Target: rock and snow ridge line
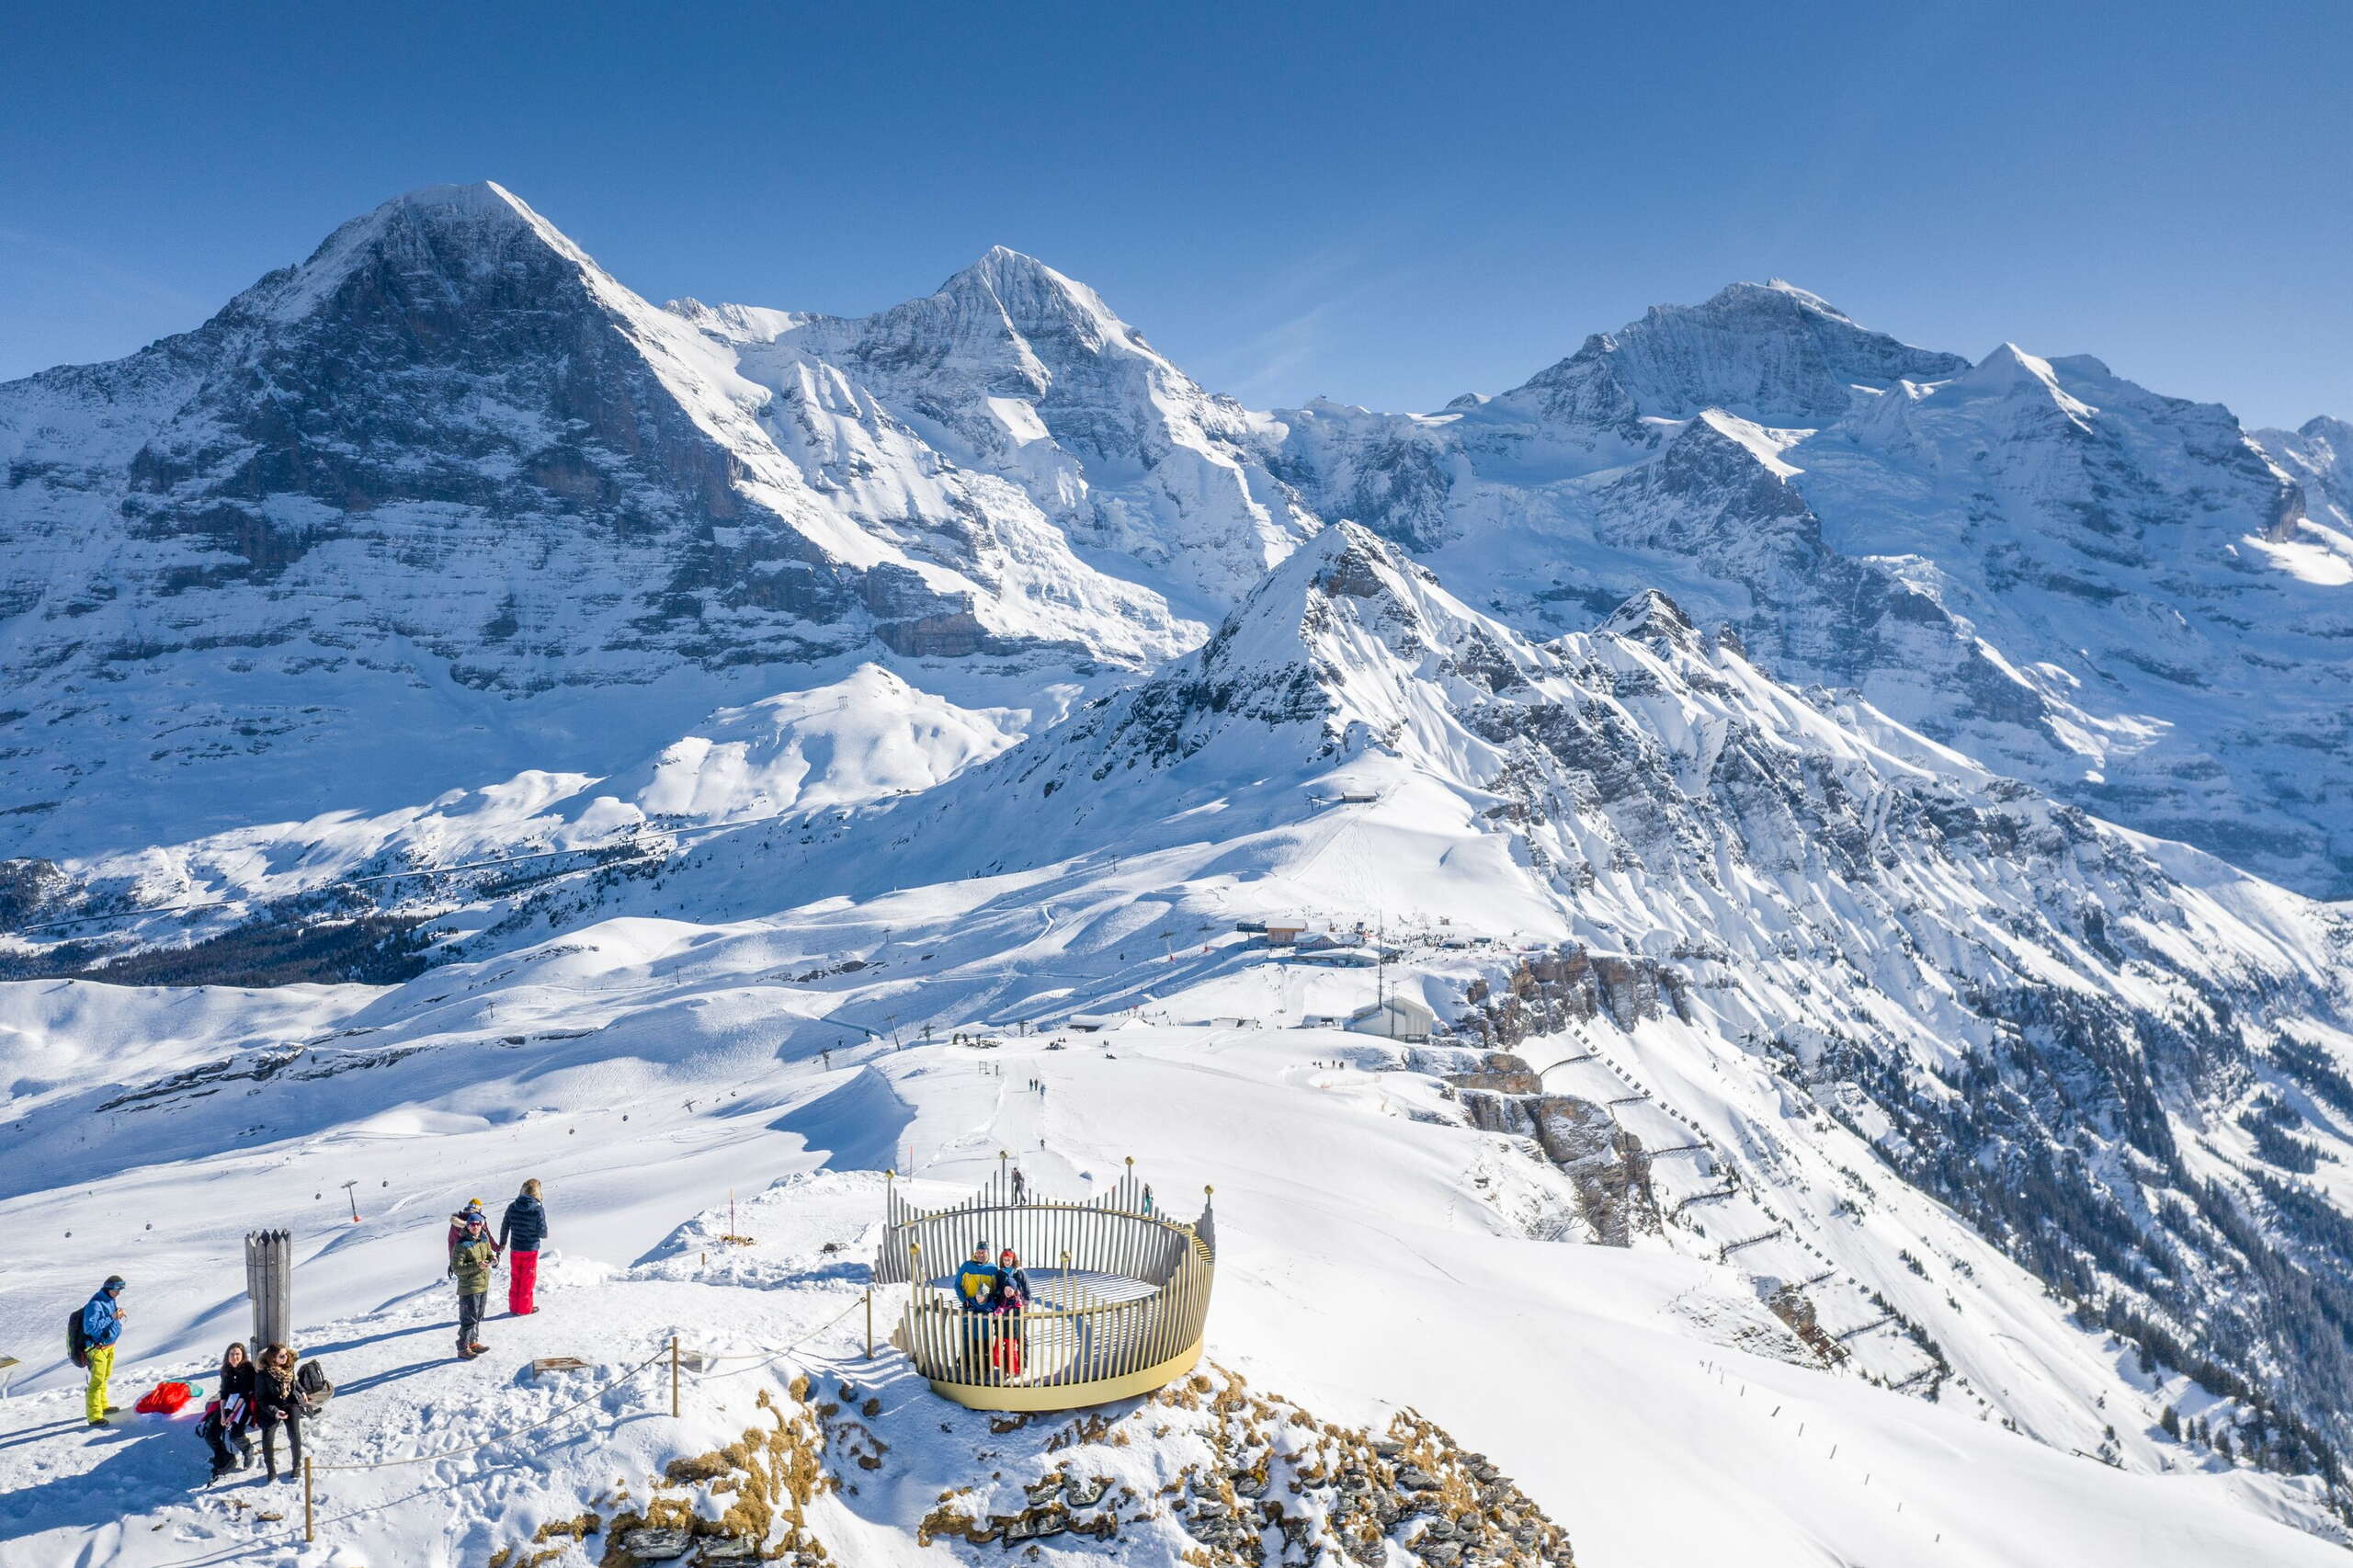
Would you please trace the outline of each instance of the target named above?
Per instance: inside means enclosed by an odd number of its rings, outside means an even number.
[[[1426,553],[1452,585],[1526,631],[1574,631],[1641,588],[1658,586],[1789,679],[1854,687],[1900,720],[2106,816],[2200,846],[2313,894],[2353,887],[2346,800],[2284,783],[2338,753],[2352,562],[2328,421],[2251,439],[2223,410],[2151,395],[2087,357],[2041,359],[2004,347],[1977,364],[1872,332],[1791,284],[1736,284],[1697,307],[1660,306],[1506,392],[1408,416],[1323,405],[1263,415],[1203,391],[1083,284],[1000,247],[923,299],[858,320],[740,306],[649,306],[501,187],[418,191],[345,226],[307,263],[265,278],[210,324],[115,365],[59,369],[0,389],[0,530],[17,570],[0,603],[0,658],[22,693],[0,835],[35,855],[118,853],[325,810],[382,812],[532,769],[602,776],[682,733],[699,714],[829,679],[878,654],[936,694],[966,703],[980,665],[1100,684],[1187,648],[1300,540],[1345,517]]]
[[[2201,486],[2282,565],[2308,545],[2264,510],[2226,429],[2195,407],[2109,383],[2105,366],[2010,354],[1981,377],[1857,343],[1802,300],[1737,301],[1646,357],[1631,328],[1565,378],[1604,425],[1545,424],[1551,407],[1427,417],[1465,430],[1472,470],[1497,514],[1525,525],[1539,492],[1565,508],[1535,559],[1575,558],[1585,626],[1630,597],[1605,634],[1525,636],[1572,599],[1474,614],[1379,542],[1345,528],[1273,568],[1197,654],[1047,729],[1054,705],[1099,697],[1122,676],[1057,664],[1051,649],[951,659],[942,644],[889,667],[963,711],[1018,710],[982,729],[969,755],[919,749],[915,799],[843,789],[835,812],[808,813],[750,776],[683,790],[688,809],[755,819],[648,883],[590,886],[566,905],[481,900],[458,927],[482,963],[365,995],[382,1039],[328,1042],[317,1074],[278,1071],[249,1085],[268,1102],[282,1088],[326,1103],[328,1127],[385,1108],[440,1135],[474,1124],[486,1102],[464,1081],[483,1061],[555,1056],[602,1091],[644,1042],[701,1012],[736,1016],[743,1036],[719,1050],[764,1062],[784,1029],[801,1048],[922,1012],[941,1022],[1160,1010],[1342,1017],[1364,998],[1348,974],[1285,978],[1218,937],[1237,914],[1387,911],[1533,934],[1692,971],[1690,1017],[1638,1016],[1643,1079],[1739,1161],[1754,1215],[1733,1198],[1657,1239],[1710,1259],[1787,1214],[1899,1304],[1986,1406],[2050,1442],[2097,1452],[2109,1439],[2093,1412],[2186,1396],[2182,1362],[2203,1340],[2277,1404],[2339,1408],[2326,1341],[2303,1345],[2309,1323],[2256,1322],[2302,1264],[2324,1290],[2346,1250],[2330,1240],[2342,1210],[2342,933],[2328,913],[2181,851],[2119,833],[1995,777],[1880,710],[1880,699],[2011,768],[2002,747],[2060,712],[2086,747],[2123,744],[2131,726],[2069,697],[2063,659],[2021,665],[1995,625],[1944,608],[1973,590],[1961,564],[1911,553],[1894,566],[1840,554],[1821,477],[1935,508],[1989,476],[1973,469],[1971,437],[2017,459],[1986,493],[2003,505],[1973,525],[1996,535],[2045,493],[2071,497],[2051,537],[2095,564],[2025,561],[1999,537],[1986,585],[2093,601],[2133,578],[2134,554],[2187,558],[2209,531],[2165,509]],[[438,685],[448,651],[378,648],[344,663],[352,625],[270,622],[247,642],[188,648],[121,642],[104,658],[127,681],[179,679],[195,654],[206,702],[259,676],[289,700],[274,717],[207,710],[186,754],[239,789],[156,791],[171,812],[223,812],[241,829],[295,747],[327,745],[347,721],[303,714],[318,683],[355,682],[351,711],[424,741],[415,779],[368,778],[345,756],[307,779],[301,826],[166,856],[157,875],[302,884],[303,860],[410,855],[417,839],[574,833],[590,812],[652,816],[654,782],[595,784],[709,728],[696,717],[773,694],[776,665],[745,665],[742,689],[694,661],[702,620],[730,607],[702,597],[731,562],[663,556],[696,603],[626,621],[616,657],[683,687],[633,694],[628,683],[574,693],[533,683],[584,671],[597,658],[557,641],[522,593],[483,607],[473,701]],[[819,495],[905,524],[877,452],[933,456],[1014,490],[1049,483],[1040,516],[1075,514],[1062,454],[1185,449],[1178,474],[1243,459],[1218,444],[1273,431],[1196,413],[1207,457],[1160,417],[1131,421],[1129,388],[1170,389],[1136,344],[1118,344],[1050,281],[969,278],[886,329],[824,327],[886,374],[926,339],[906,322],[947,321],[942,373],[909,381],[965,390],[910,413],[780,331],[751,384],[805,388],[798,414],[762,438],[803,442]],[[540,540],[559,567],[597,523],[632,540],[665,514],[636,411],[677,403],[639,344],[614,348],[601,304],[561,326],[621,369],[586,384],[492,376],[500,408],[574,408],[593,439],[530,449],[518,483],[573,507]],[[476,292],[495,326],[548,278],[578,280],[535,233],[496,220],[437,235],[412,214],[342,278],[372,300],[416,295],[426,275]],[[333,517],[280,505],[261,519],[230,495],[181,495],[196,526],[268,558],[261,610],[354,517],[374,527],[383,475],[287,465],[267,430],[242,459],[259,481],[311,484]],[[1896,383],[1855,393],[1876,416],[1845,468],[1827,429],[1768,422],[1789,411],[1609,401],[1621,361],[1648,399],[1695,384],[1711,401],[1812,377],[1747,374],[1792,329],[1834,378],[1904,359]],[[108,1033],[88,992],[63,987],[78,1017],[42,1014],[55,987],[9,988],[35,1016],[12,1048],[31,1090],[70,1130],[105,1094],[51,1077],[60,1052],[170,1054],[174,1031]],[[105,1114],[191,1160],[239,1147],[256,1120],[196,1085]],[[2161,1378],[2101,1365],[2098,1335],[2067,1329],[2037,1290],[2066,1290],[2131,1335],[2171,1337]],[[103,743],[86,759],[20,716],[12,773],[138,760],[103,710],[66,715]],[[1472,987],[1507,980],[1430,943],[1414,980],[1444,1016],[1465,1020]],[[1859,700],[1834,688],[1794,692],[1764,676],[1807,662],[1919,676]],[[146,610],[241,589],[215,552],[173,559]],[[476,493],[433,495],[374,540],[395,566]],[[22,1151],[42,1167],[103,1177],[104,1150],[49,1140]],[[1472,584],[1506,555],[1487,544],[1426,554],[1449,584]],[[165,994],[192,1010],[278,1017],[279,996]],[[2159,1471],[2186,1460],[2124,1421],[2119,1462]],[[91,620],[131,591],[113,580],[65,603],[57,624]],[[2163,653],[2167,632],[2126,650],[2151,680],[2200,673]],[[1469,1136],[1441,1100],[1400,1088],[1383,1100]],[[1203,938],[1148,972],[1131,960],[1164,930]],[[896,1126],[889,1097],[862,1087],[839,1119]],[[167,439],[138,465],[138,484],[182,485]],[[438,801],[440,790],[513,777],[512,800]],[[1736,1257],[1756,1274],[1813,1265],[1760,1242]],[[1630,1105],[1609,1113],[1650,1145],[1679,1132]],[[1539,1021],[1572,1004],[1527,954]],[[394,360],[405,386],[439,395],[448,366]],[[2244,1399],[2222,1401],[2239,1434],[2285,1435]],[[433,432],[490,442],[492,480],[506,427],[453,423]],[[2312,1498],[2264,1490],[2254,1506],[2312,1519]],[[545,1110],[536,1087],[493,1094],[501,1115]],[[2005,1334],[2036,1346],[2038,1378],[2010,1370]],[[677,347],[668,369],[705,352],[657,320],[643,331]],[[1892,1381],[1923,1362],[1903,1346],[1871,1369]],[[1982,1325],[1970,1278],[2001,1270]],[[795,684],[848,676],[859,645]],[[986,731],[1034,738],[991,761]],[[1224,539],[1265,545],[1255,514]],[[1306,470],[1283,466],[1278,483],[1308,495]],[[389,319],[359,312],[354,346]]]
[[[2282,784],[2348,745],[2336,720],[2353,697],[2353,554],[2329,420],[2295,434],[2245,432],[2224,408],[2152,394],[2086,355],[2044,359],[2005,344],[1975,364],[1867,331],[1801,290],[1738,284],[1696,307],[1660,307],[1506,393],[1460,400],[1435,415],[1391,415],[1328,403],[1277,413],[1281,470],[1326,517],[1348,517],[1417,551],[1462,593],[1527,631],[1574,631],[1633,592],[1661,587],[1706,624],[1727,623],[1782,678],[1857,689],[1893,717],[2127,826],[2190,842],[2315,897],[2353,891],[2353,798]]]
[[[1722,1038],[1763,1033],[1799,1072],[1843,1085],[1831,1107],[1879,1128],[1947,1116],[1951,1102],[1922,1079],[1860,1072],[1859,1045],[1900,1046],[1939,1075],[1968,1068],[1970,1045],[2015,1050],[1975,997],[2040,999],[2060,979],[2094,995],[2066,1025],[2135,1035],[2151,1028],[2147,981],[2095,958],[2131,926],[2189,998],[2216,984],[2311,1009],[2310,1025],[2336,1029],[2327,923],[2192,861],[2141,865],[2147,849],[2031,799],[1863,709],[1800,698],[1772,684],[1655,595],[1630,602],[1601,634],[1539,648],[1461,606],[1370,534],[1343,527],[1279,569],[1197,656],[1022,747],[877,817],[748,830],[727,846],[697,851],[652,898],[624,887],[579,909],[534,912],[559,928],[632,909],[677,918],[761,918],[776,907],[778,868],[798,898],[873,900],[888,889],[1079,856],[1078,887],[1122,856],[1167,875],[1188,855],[1277,857],[1308,800],[1369,793],[1426,832],[1452,819],[1469,829],[1448,881],[1353,885],[1346,896],[1400,908],[1495,914],[1612,948],[1741,963],[1767,980],[1710,1027]],[[1029,877],[989,892],[1003,908],[974,923],[976,974],[1003,994],[1008,979],[992,944],[1034,933],[1040,884]],[[2105,1092],[2125,1111],[2164,1068],[2162,1053],[2111,1068]],[[800,980],[930,959],[901,943],[899,955],[796,961]],[[2015,1109],[2057,1147],[2076,1139],[2060,1108],[2025,1101]],[[2241,1074],[2256,1063],[2212,1038],[2195,1046]],[[1879,922],[1904,931],[1908,960],[1891,960]],[[1719,1236],[1699,1230],[1712,1251],[1766,1230],[1762,1222]],[[1860,975],[1876,993],[1859,1014],[1841,998]],[[1729,886],[1754,890],[1728,907],[1720,858],[1744,869]],[[1930,1142],[1990,1138],[1974,1126],[1941,1130]],[[2161,1149],[2175,1133],[2144,1124],[2131,1136]],[[2036,1144],[2003,1138],[2008,1157],[2040,1159]],[[1966,1186],[1941,1192],[1949,1201],[2000,1198]],[[1431,999],[1449,1015],[1464,997],[1441,989]],[[1775,864],[1808,842],[1822,846],[1790,867]],[[1997,1204],[1980,1218],[1997,1232],[2009,1223]],[[549,926],[506,925],[510,943]],[[1258,908],[1294,898],[1259,889]]]
[[[1654,595],[1633,600],[1599,632],[1534,644],[1454,599],[1392,546],[1345,525],[1295,553],[1194,656],[934,789],[850,823],[745,831],[686,857],[663,881],[514,933],[516,940],[627,915],[728,931],[796,1017],[905,1030],[1083,1016],[1346,1017],[1380,983],[1370,972],[1284,971],[1233,935],[1233,920],[1298,910],[1420,933],[1390,976],[1468,1035],[1506,1044],[1574,1028],[1585,951],[1679,979],[1620,1020],[1657,1037],[1640,1074],[1656,1104],[1610,1107],[1625,1090],[1536,1058],[1647,1150],[1686,1145],[1699,1124],[1722,1155],[1661,1179],[1663,1210],[1734,1179],[1738,1201],[1649,1222],[1666,1240],[1775,1276],[1810,1278],[1831,1255],[1864,1283],[1827,1327],[1885,1323],[1893,1301],[1924,1347],[1895,1339],[1871,1374],[1933,1391],[1949,1380],[2043,1438],[2095,1453],[2109,1444],[2088,1403],[2006,1401],[2002,1346],[1954,1290],[1996,1263],[2151,1346],[2177,1391],[2186,1369],[2265,1404],[2282,1464],[2317,1463],[2344,1365],[2266,1304],[2302,1271],[2325,1293],[2345,1288],[2333,1224],[2347,1134],[2344,919],[2194,854],[2109,827],[1992,774],[1845,697],[1784,688]],[[1540,949],[1525,974],[1436,939],[1444,923]],[[1941,1293],[1914,1264],[1931,1251],[1963,1259]],[[779,881],[806,905],[777,914]]]
[[[0,504],[11,576],[0,601],[0,652],[18,695],[8,829],[31,846],[122,850],[322,810],[390,810],[530,769],[604,775],[680,733],[698,715],[822,682],[878,656],[966,706],[1022,706],[1040,687],[1093,682],[1158,661],[1200,634],[1152,583],[1090,566],[1026,490],[948,459],[837,371],[808,366],[767,386],[746,377],[734,349],[629,293],[514,199],[487,187],[404,199],[337,232],[309,263],[267,278],[204,326],[114,365],[53,371],[0,389],[0,444],[12,481]]]

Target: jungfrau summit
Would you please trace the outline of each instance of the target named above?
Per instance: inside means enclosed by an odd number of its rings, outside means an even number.
[[[2247,431],[2226,409],[2147,392],[2088,355],[1915,348],[1778,279],[1600,332],[1516,388],[1423,413],[1249,408],[1199,385],[1085,284],[998,247],[920,298],[863,318],[635,295],[508,190],[481,183],[392,199],[177,337],[2,386],[0,1199],[28,1278],[0,1290],[14,1426],[82,1417],[50,1278],[133,1278],[117,1387],[206,1381],[247,1313],[241,1237],[287,1230],[296,1334],[341,1377],[302,1484],[312,1539],[468,1562],[1023,1560],[1427,1565],[1702,1562],[2321,1563],[2353,1537],[2353,426]],[[126,1564],[294,1544],[294,1519],[186,1483],[184,1432],[0,1449],[0,1564],[65,1562],[107,1529]],[[404,1336],[443,1336],[445,1215],[529,1175],[549,1193],[541,1304],[420,1370]],[[1021,1316],[979,1325],[983,1274]]]

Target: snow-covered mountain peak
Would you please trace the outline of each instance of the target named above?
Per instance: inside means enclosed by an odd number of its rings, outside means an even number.
[[[1155,373],[1190,387],[1189,380],[1143,345],[1142,336],[1118,316],[1095,290],[1022,253],[999,245],[944,281],[933,293],[860,319],[809,317],[794,324],[799,343],[819,358],[843,363],[890,391],[899,391],[893,372],[922,369],[935,384],[935,395],[974,390],[985,395],[1037,400],[1050,397],[1060,376],[1083,376],[1107,359],[1144,361],[1146,376]]]
[[[314,310],[355,275],[371,269],[394,269],[412,278],[438,277],[454,290],[505,269],[550,259],[603,278],[595,263],[566,236],[503,186],[483,182],[428,186],[399,196],[338,227],[303,264],[272,273],[235,301],[229,309],[286,323]]]
[[[1691,307],[1653,307],[1649,316],[1665,310],[1687,309],[1703,314],[1726,319],[1756,313],[1818,316],[1849,325],[1856,325],[1852,318],[1818,294],[1780,278],[1770,278],[1763,284],[1740,279],[1728,284],[1699,305]]]
[[[1819,297],[1790,284],[1739,282],[1692,306],[1659,305],[1615,333],[1590,336],[1575,354],[1540,373],[1507,398],[1530,404],[1554,419],[1616,422],[1642,415],[1682,420],[1714,406],[1768,426],[1818,426],[1847,413],[1857,387],[1883,388],[1900,380],[1939,380],[1970,368],[1960,357],[1917,348],[1860,325]]]
[[[437,184],[419,187],[388,200],[380,210],[438,215],[469,222],[517,222],[544,227],[546,222],[516,194],[494,180],[470,182]]]
[[[744,356],[746,373],[781,389],[811,360],[831,367],[953,463],[1002,475],[1087,547],[1136,562],[1140,574],[1166,585],[1196,613],[1213,617],[1321,523],[1251,447],[1260,423],[1231,400],[1210,394],[1154,348],[1090,288],[1023,254],[998,246],[925,296],[860,319],[681,303],[678,312],[711,335],[760,351]]]
[[[1449,641],[1436,623],[1460,619],[1460,608],[1436,588],[1427,571],[1408,562],[1394,547],[1356,524],[1342,521],[1310,540],[1260,580],[1195,658],[1204,677],[1218,680],[1272,678],[1302,697],[1311,682],[1329,689],[1346,685],[1350,672],[1370,659],[1417,662]]]
[[[1670,597],[1656,589],[1644,589],[1625,601],[1595,629],[1597,633],[1644,642],[1662,642],[1688,651],[1698,650],[1699,631]]]
[[[1099,352],[1114,340],[1141,348],[1142,335],[1116,314],[1094,290],[1021,252],[999,244],[944,282],[937,293],[958,299],[983,301],[998,312],[1010,331],[1025,338],[1070,335],[1086,352]]]
[[[1973,367],[1949,381],[1945,393],[1953,398],[2022,398],[2038,403],[2047,403],[2077,422],[2088,421],[2098,410],[2068,392],[2062,385],[2052,362],[2027,352],[2006,340]]]
[[[305,262],[269,275],[204,325],[124,360],[0,386],[0,458],[20,477],[0,503],[0,533],[16,574],[0,590],[15,706],[110,736],[42,728],[65,767],[20,770],[2,837],[41,855],[82,856],[339,809],[381,811],[529,768],[602,775],[702,713],[823,679],[883,650],[910,660],[1006,654],[1081,680],[1097,657],[1141,667],[1189,646],[1204,631],[1148,585],[1081,562],[1031,491],[943,457],[850,377],[750,366],[749,348],[790,325],[740,308],[659,310],[621,285],[510,192],[483,184],[417,191],[343,225]],[[594,702],[594,722],[540,718],[570,701]],[[84,680],[101,682],[101,703],[69,696]]]
[[[1795,301],[1808,310],[1843,321],[1852,321],[1847,315],[1821,296],[1784,278],[1770,276],[1762,286],[1745,282],[1735,282],[1719,291],[1718,299],[1738,292],[1754,290],[1780,294]]]

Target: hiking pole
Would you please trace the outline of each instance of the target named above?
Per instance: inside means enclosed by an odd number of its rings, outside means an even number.
[[[306,1543],[315,1540],[313,1501],[313,1458],[305,1454],[302,1466],[304,1537]]]
[[[675,1418],[680,1415],[680,1354],[678,1337],[673,1335],[670,1344],[671,1374],[671,1415]]]

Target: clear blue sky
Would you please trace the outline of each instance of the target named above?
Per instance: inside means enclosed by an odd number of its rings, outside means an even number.
[[[2161,392],[2227,401],[2253,424],[2353,414],[2353,9],[2345,3],[1709,5],[992,5],[405,4],[368,7],[280,3],[64,6],[0,0],[0,376],[118,355],[200,320],[264,270],[301,257],[337,222],[419,184],[493,177],[518,191],[639,292],[860,313],[921,292],[998,242],[1083,278],[1201,380],[1260,405],[1324,394],[1388,408],[1432,407],[1461,390],[1500,390],[1653,302],[1697,300],[1730,279],[1785,276],[1908,340],[1979,356],[2007,337],[2042,354],[2092,352]]]

